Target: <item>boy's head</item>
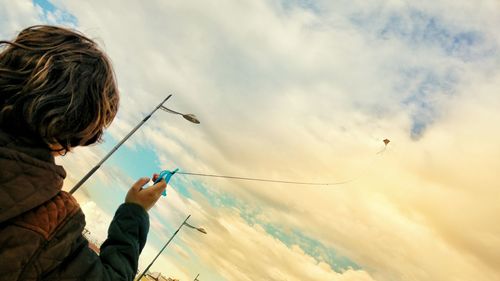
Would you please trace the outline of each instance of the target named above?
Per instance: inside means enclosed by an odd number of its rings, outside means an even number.
[[[0,127],[11,134],[51,147],[59,146],[67,150],[72,147],[91,144],[100,140],[103,129],[111,123],[117,113],[119,97],[116,82],[110,61],[92,40],[72,30],[51,26],[32,26],[21,31],[14,41],[0,41],[4,48],[0,52]]]

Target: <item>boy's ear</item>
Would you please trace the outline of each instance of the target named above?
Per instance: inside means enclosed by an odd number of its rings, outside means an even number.
[[[70,150],[66,150],[63,146],[58,143],[54,143],[56,144],[48,144],[48,146],[51,151],[52,155],[56,157],[59,156],[63,156],[67,154]]]
[[[63,149],[62,145],[58,144],[60,143],[56,143],[54,144],[48,144],[48,147],[53,151],[58,151]]]

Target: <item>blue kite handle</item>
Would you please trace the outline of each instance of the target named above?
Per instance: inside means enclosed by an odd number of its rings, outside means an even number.
[[[163,179],[165,179],[165,182],[168,184],[173,175],[179,170],[177,167],[176,169],[172,171],[166,170],[162,171],[155,182],[153,183],[155,184],[159,182]],[[166,196],[166,188],[162,193],[163,196]]]

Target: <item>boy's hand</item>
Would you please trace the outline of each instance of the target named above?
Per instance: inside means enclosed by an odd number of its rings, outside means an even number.
[[[165,189],[167,185],[164,179],[156,184],[143,190],[143,188],[141,188],[151,180],[148,178],[141,178],[134,184],[128,192],[125,199],[125,203],[134,203],[139,205],[143,207],[147,211],[152,208],[158,200],[162,193]],[[153,182],[158,178],[158,174],[153,174]]]

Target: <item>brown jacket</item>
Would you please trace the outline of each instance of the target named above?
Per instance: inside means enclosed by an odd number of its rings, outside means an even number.
[[[54,164],[54,160],[47,149],[28,147],[13,137],[0,130],[0,280],[12,281],[17,280],[133,280],[137,269],[138,257],[145,243],[149,226],[149,217],[142,207],[132,204],[124,204],[119,207],[110,226],[107,240],[103,243],[99,256],[88,247],[88,243],[82,234],[85,223],[84,215],[75,199],[69,194],[61,190],[65,172],[63,168]]]

